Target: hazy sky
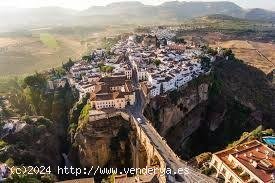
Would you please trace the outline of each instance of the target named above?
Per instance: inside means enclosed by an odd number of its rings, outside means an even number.
[[[0,0],[0,7],[12,7],[25,8],[29,8],[47,6],[58,6],[68,8],[77,9],[79,10],[88,8],[89,6],[98,5],[105,5],[113,2],[124,1],[137,1],[135,0]],[[275,0],[228,0],[234,2],[241,6],[245,8],[262,8],[275,10]],[[170,0],[140,0],[142,3],[147,4],[152,4],[154,5],[162,3],[166,1],[172,1]],[[188,1],[222,1],[220,0],[185,0]]]

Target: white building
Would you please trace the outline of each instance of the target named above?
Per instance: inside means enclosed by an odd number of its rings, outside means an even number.
[[[137,76],[138,74],[138,79],[139,81],[143,81],[147,80],[148,76],[148,72],[144,69],[140,68],[142,69],[138,69]]]
[[[242,144],[235,147],[218,152],[212,155],[212,159],[210,163],[211,167],[215,168],[217,173],[216,176],[221,178],[225,180],[225,182],[236,183],[271,183],[275,182],[274,170],[275,168],[275,152],[263,144],[256,140],[255,140]]]

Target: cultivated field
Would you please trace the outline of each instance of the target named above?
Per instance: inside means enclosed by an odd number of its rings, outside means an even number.
[[[41,33],[40,36],[40,40],[46,47],[51,48],[58,48],[59,46],[58,42],[53,35],[52,35],[48,33]]]
[[[248,64],[257,68],[258,68],[267,74],[268,73],[270,73],[274,68],[275,70],[275,51],[274,53],[275,48],[275,44],[250,41],[238,40],[230,40],[232,41],[227,41],[218,43],[216,46],[218,45],[225,48],[231,48],[234,52],[237,57],[237,58],[241,59]]]
[[[92,49],[102,46],[102,38],[106,36],[111,36],[123,32],[129,31],[129,28],[125,29],[122,27],[105,27],[100,29],[86,28],[78,28],[70,28],[64,29],[60,28],[52,30],[34,30],[30,31],[30,34],[12,34],[12,36],[0,35],[0,77],[15,76],[25,74],[30,74],[36,71],[40,71],[59,66],[70,58],[77,59],[87,53]]]
[[[30,73],[58,66],[60,66],[62,62],[66,62],[70,58],[77,58],[81,56],[87,50],[85,45],[81,45],[79,40],[72,37],[63,36],[59,35],[53,36],[49,34],[41,35],[33,35],[29,37],[20,37],[4,38],[0,38],[0,76],[14,75],[18,75]]]

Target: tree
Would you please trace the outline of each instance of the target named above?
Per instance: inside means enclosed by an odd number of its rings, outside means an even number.
[[[102,65],[101,67],[100,65],[100,71],[105,73],[109,73],[113,72],[114,67],[106,65]]]
[[[223,56],[229,59],[230,60],[236,59],[235,58],[235,56],[232,50],[227,48],[223,48],[225,49],[222,49],[223,53]]]
[[[180,37],[174,37],[173,40],[175,43],[180,44],[185,44],[186,43],[184,38]]]
[[[68,61],[69,62],[67,62],[61,66],[67,71],[71,70],[70,69],[74,64],[74,63],[70,57]]]
[[[161,63],[162,62],[158,59],[156,59],[153,61],[156,66],[159,67],[159,66]]]
[[[202,49],[204,52],[204,53],[209,54],[212,56],[213,56],[217,55],[218,51],[208,46],[203,46]]]
[[[36,73],[36,74],[29,76],[27,76],[24,80],[23,86],[28,86],[32,88],[44,89],[45,88],[47,84],[47,80],[46,80],[45,76],[39,73]]]
[[[204,56],[202,57],[201,58],[201,65],[203,70],[209,70],[210,68],[210,61],[211,61],[209,57]]]
[[[93,61],[92,60],[92,56],[88,55],[86,55],[82,57],[82,60],[89,62]]]
[[[8,158],[5,162],[5,164],[6,164],[10,167],[14,166],[14,160],[12,158]]]

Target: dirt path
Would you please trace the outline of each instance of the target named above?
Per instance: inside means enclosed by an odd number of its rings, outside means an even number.
[[[265,60],[273,65],[273,70],[275,68],[275,64],[269,59],[259,50],[256,48],[254,47],[256,46],[252,45],[254,44],[249,41],[245,41],[249,44],[250,44],[259,55],[260,56],[265,59]]]

